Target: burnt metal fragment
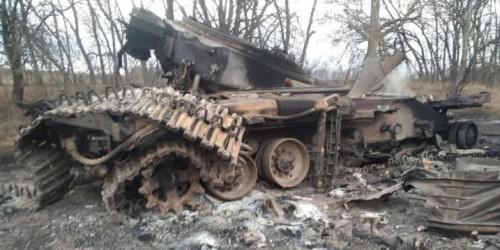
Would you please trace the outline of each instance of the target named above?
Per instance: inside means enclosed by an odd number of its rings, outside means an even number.
[[[457,159],[457,170],[449,173],[438,173],[430,170],[422,169],[413,169],[403,174],[404,186],[405,189],[416,188],[423,191],[426,197],[426,204],[428,208],[429,215],[428,220],[430,227],[469,232],[476,231],[484,233],[491,233],[500,232],[500,205],[498,201],[500,200],[500,163],[497,159],[469,158]]]

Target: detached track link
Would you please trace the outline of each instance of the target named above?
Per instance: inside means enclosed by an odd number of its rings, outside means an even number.
[[[36,196],[36,209],[38,209],[48,205],[60,199],[68,192],[69,186],[73,179],[73,175],[70,174],[71,161],[68,158],[64,153],[62,149],[46,145],[39,147],[33,145],[20,150],[23,157],[22,161],[26,164],[26,168],[33,173]]]
[[[156,144],[150,149],[124,162],[115,165],[112,172],[105,180],[103,184],[102,197],[108,211],[120,210],[124,201],[123,187],[126,181],[131,181],[137,177],[141,177],[141,171],[153,165],[157,165],[169,155],[174,154],[187,159],[198,169],[204,166],[204,158],[197,145],[183,140],[176,140],[167,142],[163,141]]]

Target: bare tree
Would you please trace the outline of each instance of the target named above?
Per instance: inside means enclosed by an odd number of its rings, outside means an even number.
[[[371,0],[370,11],[371,9],[370,18],[369,35],[367,51],[367,56],[372,57],[376,57],[377,53],[377,50],[379,46],[381,37],[379,28],[380,2],[382,0]]]
[[[164,4],[165,12],[167,19],[174,20],[174,0],[162,0],[163,6]]]
[[[103,84],[106,83],[106,70],[104,65],[104,61],[101,43],[100,41],[100,37],[98,31],[98,23],[100,22],[98,18],[95,10],[93,6],[92,5],[90,0],[87,0],[87,4],[89,9],[91,19],[91,29],[94,40],[96,44],[97,52],[97,56],[99,60],[100,67],[101,73],[101,81]]]
[[[288,52],[290,43],[291,31],[291,17],[290,13],[289,2],[288,0],[284,0],[284,7],[280,8],[277,0],[274,0],[273,2],[277,12],[277,17],[279,25],[281,32],[281,40],[283,44],[283,49],[287,52]]]
[[[125,42],[123,31],[120,29],[118,24],[116,20],[119,19],[123,20],[123,16],[120,10],[116,11],[112,11],[111,1],[107,1],[105,6],[101,1],[97,1],[96,3],[107,21],[109,26],[109,31],[108,31],[111,36],[110,43],[112,43],[108,47],[108,52],[113,58],[113,65],[114,83],[115,87],[119,87],[120,83],[119,67],[116,57],[118,51],[116,42],[118,41],[119,46],[122,47],[124,46]],[[125,76],[125,81],[129,84],[128,69],[128,61],[127,56],[124,56],[123,61],[123,65]],[[115,0],[115,6],[119,6]]]
[[[345,63],[348,58],[348,67],[336,65],[338,72],[329,72],[324,63],[310,64],[321,68],[311,73],[337,79],[339,82],[354,78],[363,55],[358,48],[359,43],[367,42],[366,56],[380,56],[398,46],[406,51],[417,76],[421,79],[433,81],[446,81],[454,83],[449,94],[458,94],[469,81],[481,81],[491,84],[500,80],[500,18],[497,10],[500,0],[359,0],[355,1],[335,0],[346,11],[327,18],[341,24],[333,37],[335,46],[345,47],[342,57]],[[24,96],[24,86],[33,83],[51,82],[59,77],[65,84],[88,82],[92,84],[110,82],[118,87],[122,82],[116,55],[125,44],[124,27],[121,23],[126,19],[118,1],[76,0],[0,0],[1,58],[10,68],[14,81],[12,95],[12,100],[22,100]],[[322,22],[321,18],[315,18],[317,0],[312,1],[307,23],[301,25],[299,16],[290,0],[192,0],[189,11],[185,2],[174,0],[162,0],[167,19],[174,19],[174,13],[178,11],[182,16],[192,18],[209,26],[250,41],[265,49],[280,46],[285,50],[299,55],[298,62],[305,64],[307,57],[307,50],[314,32],[314,22]],[[123,56],[123,74],[125,83],[142,76],[144,83],[150,82],[148,64]],[[78,64],[86,66],[87,74],[77,73]]]
[[[311,37],[314,33],[314,31],[311,31],[311,27],[312,27],[315,10],[317,2],[317,0],[314,0],[309,18],[309,20],[305,36],[306,36],[303,47],[300,59],[300,64],[303,64],[305,60],[306,56],[306,54],[309,43]]]
[[[20,13],[22,9],[30,8],[29,6],[25,6],[26,2],[19,0],[2,0],[0,6],[0,20],[3,45],[13,77],[13,82],[12,101],[22,101],[24,97],[24,79],[22,59],[22,54],[23,50],[21,41],[22,39],[22,27],[19,25],[20,21]]]
[[[388,48],[393,47],[388,41],[397,37],[405,24],[410,23],[418,19],[419,17],[416,6],[421,0],[413,0],[410,2],[406,2],[407,9],[398,9],[399,12],[397,18],[395,15],[391,18],[381,18],[380,16],[381,6],[382,2],[392,4],[392,0],[370,0],[370,15],[365,15],[363,6],[359,6],[358,3],[352,3],[348,1],[342,1],[340,0],[336,3],[343,5],[345,9],[344,13],[341,16],[335,17],[337,21],[343,24],[348,29],[354,31],[361,40],[368,42],[367,51],[366,56],[376,56],[381,52],[387,52]]]
[[[476,0],[467,0],[463,9],[463,14],[460,18],[462,43],[460,60],[459,63],[458,76],[450,92],[451,95],[455,95],[459,94],[462,88],[461,87],[465,84],[467,75],[467,67],[469,54],[469,50],[472,26],[472,19],[473,11],[481,7],[486,1]]]
[[[255,1],[233,0],[213,0],[209,2],[205,0],[193,0],[192,13],[191,17],[204,24],[230,34],[242,37],[242,38],[262,45],[263,34],[259,35],[259,28],[262,32],[263,26],[267,26],[266,22],[272,23],[274,22],[271,17],[276,17],[273,12],[269,12],[269,7],[273,2],[274,0]],[[178,2],[178,4],[184,17],[188,17],[187,12]]]
[[[73,17],[73,21],[70,21],[62,11],[59,12],[73,32],[74,37],[76,41],[77,45],[86,64],[89,73],[89,77],[91,85],[96,85],[96,78],[94,68],[88,52],[84,44],[80,34],[80,21],[78,12],[76,8],[76,3],[72,0],[67,0],[71,7]]]

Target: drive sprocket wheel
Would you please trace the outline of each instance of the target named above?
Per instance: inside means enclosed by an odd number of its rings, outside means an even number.
[[[166,216],[168,212],[173,211],[180,216],[182,212],[184,204],[193,208],[196,204],[194,198],[195,194],[203,193],[204,189],[200,184],[200,171],[187,159],[174,154],[171,154],[159,164],[151,164],[145,169],[141,171],[142,180],[142,185],[138,192],[147,199],[146,208],[150,209],[157,207],[159,211],[159,217],[162,218]]]
[[[164,217],[170,210],[180,214],[184,205],[194,205],[194,194],[205,192],[199,183],[200,177],[199,168],[203,167],[204,163],[202,155],[198,147],[184,140],[176,140],[167,142],[162,141],[153,146],[150,150],[129,157],[126,161],[118,162],[113,168],[111,175],[106,178],[103,184],[102,196],[108,210],[120,210],[122,202],[128,195],[124,192],[131,192],[123,187],[132,182],[139,180],[138,194],[143,195],[147,201],[146,208],[152,208],[157,207],[160,213],[160,217]]]

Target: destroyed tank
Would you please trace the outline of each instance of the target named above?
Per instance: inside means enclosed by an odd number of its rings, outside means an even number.
[[[367,58],[364,71],[351,89],[343,87],[317,87],[312,79],[284,51],[260,49],[248,42],[213,29],[189,19],[178,22],[163,20],[146,10],[134,9],[126,31],[127,43],[119,53],[119,61],[124,52],[140,60],[148,60],[152,50],[164,71],[165,85],[160,87],[126,87],[120,90],[108,86],[102,95],[94,91],[77,93],[73,96],[63,95],[56,101],[41,101],[34,105],[26,106],[34,119],[29,126],[23,128],[17,141],[19,157],[33,174],[38,208],[59,200],[74,184],[97,179],[102,180],[102,198],[108,210],[119,210],[130,205],[130,201],[144,201],[146,209],[157,208],[161,217],[172,211],[180,214],[184,206],[195,206],[195,195],[207,191],[214,196],[224,200],[239,199],[252,190],[259,177],[281,188],[295,187],[307,178],[317,188],[329,188],[336,185],[335,171],[342,167],[359,166],[369,158],[387,154],[386,149],[411,141],[430,141],[437,135],[456,143],[460,148],[472,148],[477,140],[477,127],[472,123],[450,123],[447,109],[480,106],[488,99],[487,93],[437,102],[421,103],[412,97],[379,95],[369,92],[377,87],[383,78],[405,58],[401,52],[387,58],[381,63]]]

